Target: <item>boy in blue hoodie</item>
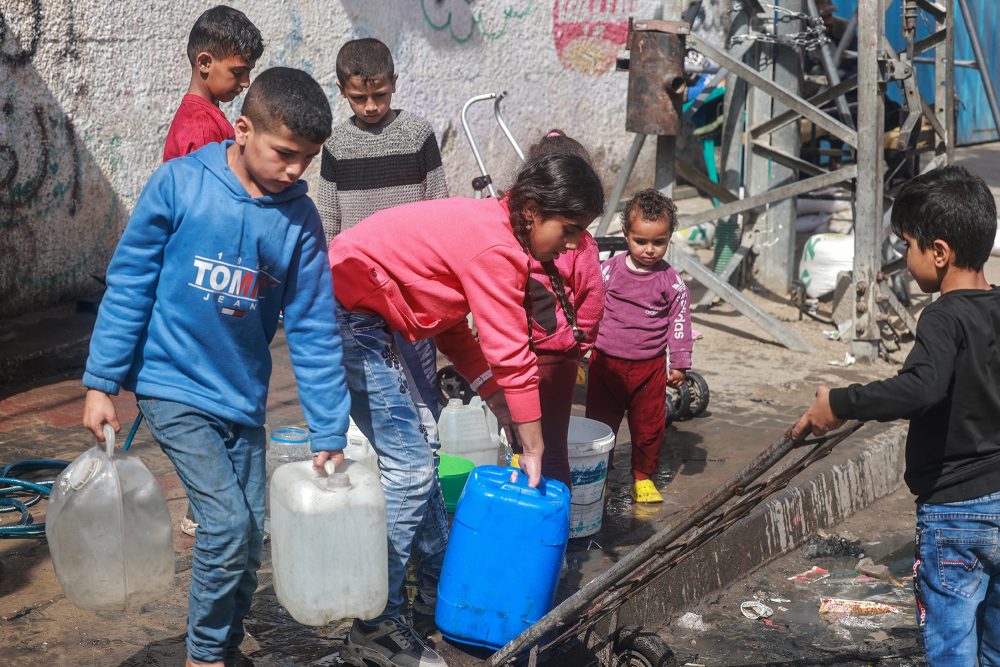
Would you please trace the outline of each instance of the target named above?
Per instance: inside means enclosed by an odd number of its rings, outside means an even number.
[[[235,140],[212,144],[164,164],[154,173],[140,197],[108,269],[108,285],[95,326],[83,384],[88,388],[83,422],[100,439],[104,422],[120,429],[111,398],[122,387],[134,391],[154,437],[175,466],[199,525],[193,554],[187,638],[187,665],[222,665],[238,657],[244,623],[257,582],[263,534],[265,474],[265,409],[271,365],[269,350],[281,310],[303,410],[310,426],[313,451],[332,451],[335,464],[342,462],[350,404],[343,367],[326,246],[320,219],[300,177],[332,131],[330,106],[320,86],[306,72],[274,67],[259,75],[248,91],[235,128]]]

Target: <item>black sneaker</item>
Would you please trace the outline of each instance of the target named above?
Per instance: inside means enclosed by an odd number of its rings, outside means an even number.
[[[356,619],[341,650],[341,657],[344,662],[359,667],[366,667],[371,664],[381,667],[447,667],[447,663],[416,634],[411,626],[400,620],[390,619],[381,622],[372,629]]]

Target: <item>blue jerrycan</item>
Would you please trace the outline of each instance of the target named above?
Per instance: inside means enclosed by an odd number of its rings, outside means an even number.
[[[514,469],[495,466],[481,466],[473,470],[458,503],[444,560],[439,586],[435,621],[443,635],[452,641],[495,649],[503,646],[547,613],[552,607],[569,532],[570,492],[562,482],[543,478],[537,489],[528,488],[528,476],[519,471],[515,483],[509,480]]]

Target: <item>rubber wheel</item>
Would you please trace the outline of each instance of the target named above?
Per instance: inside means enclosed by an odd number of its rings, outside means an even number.
[[[669,424],[675,421],[682,421],[691,418],[691,392],[686,383],[677,388],[668,385],[666,392],[666,423]]]
[[[674,653],[663,639],[655,633],[644,631],[640,628],[623,628],[619,631],[614,648],[614,667],[677,667],[677,662]]]
[[[709,404],[710,396],[709,386],[703,376],[696,372],[688,370],[686,374],[686,383],[691,394],[691,403],[690,410],[693,416],[699,416],[704,413]]]
[[[468,382],[456,371],[451,364],[440,369],[437,373],[437,377],[439,389],[439,402],[442,407],[446,406],[451,398],[460,398],[467,405],[475,394]]]

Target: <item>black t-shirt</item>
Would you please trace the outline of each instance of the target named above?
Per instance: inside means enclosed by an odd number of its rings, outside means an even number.
[[[947,292],[924,309],[918,323],[915,344],[898,376],[864,385],[856,384],[830,392],[831,407],[836,416],[845,419],[888,421],[903,418],[910,419],[906,448],[906,483],[919,502],[944,503],[976,498],[1000,490],[1000,346],[997,341],[1000,330],[1000,287],[989,290],[958,290]]]

